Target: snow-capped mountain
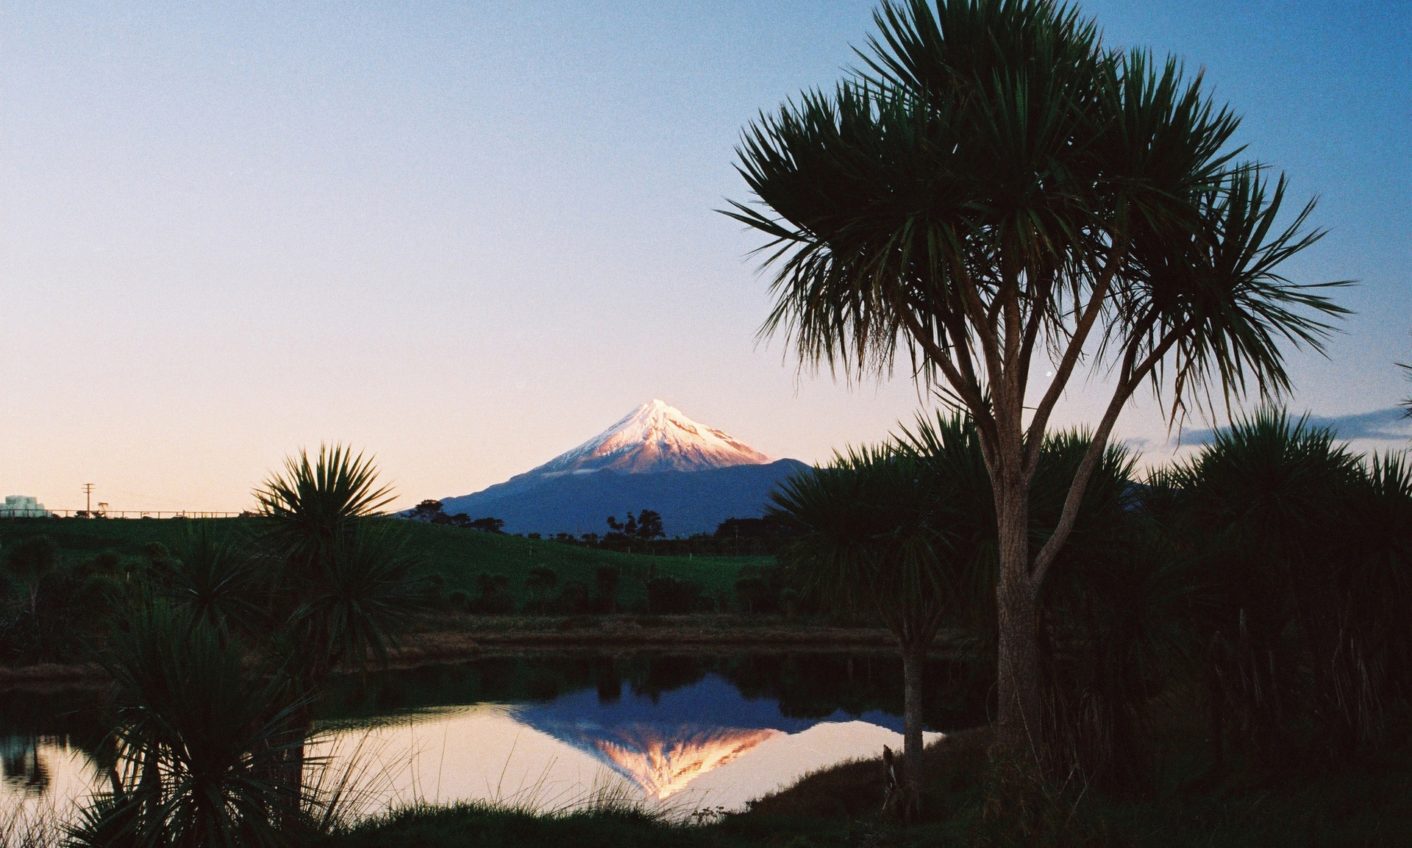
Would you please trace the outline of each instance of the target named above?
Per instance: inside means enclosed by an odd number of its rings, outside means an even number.
[[[763,515],[770,491],[783,479],[808,467],[796,460],[774,460],[722,431],[699,423],[663,401],[655,399],[641,405],[595,437],[537,467],[475,493],[441,500],[447,514],[465,513],[473,518],[496,517],[504,520],[507,533],[605,532],[605,516],[650,509],[660,512],[669,537],[711,531],[725,518]]]
[[[607,470],[629,473],[650,473],[668,471],[693,471],[739,465],[771,463],[770,458],[718,429],[708,427],[690,419],[679,410],[658,398],[641,405],[599,435],[527,473],[539,476]]]

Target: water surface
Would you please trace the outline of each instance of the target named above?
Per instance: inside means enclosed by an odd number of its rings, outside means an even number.
[[[879,756],[883,745],[900,746],[901,663],[887,654],[774,654],[717,656],[636,654],[497,658],[340,680],[325,701],[309,753],[328,764],[317,782],[353,775],[352,809],[364,815],[415,802],[438,804],[482,800],[545,809],[570,809],[609,795],[681,815],[708,808],[734,810],[815,770],[849,760]],[[95,693],[12,694],[0,708],[0,812],[49,808],[62,816],[100,785],[92,761],[105,736],[101,698]],[[928,673],[929,726],[934,730],[972,724],[981,712],[964,669],[933,662]]]

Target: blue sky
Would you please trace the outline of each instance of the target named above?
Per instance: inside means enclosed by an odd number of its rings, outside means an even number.
[[[731,151],[745,122],[809,86],[831,86],[871,30],[872,2],[94,4],[7,1],[0,9],[0,399],[4,405],[0,492],[37,494],[54,508],[78,504],[80,484],[92,479],[114,508],[238,509],[250,504],[249,489],[291,449],[341,438],[374,451],[406,501],[469,492],[536,464],[584,439],[648,398],[660,397],[774,455],[819,460],[844,443],[878,439],[924,404],[907,378],[849,387],[822,375],[801,374],[782,344],[757,345],[753,336],[768,306],[764,283],[746,255],[756,239],[713,210],[744,194]],[[1357,313],[1330,344],[1328,360],[1291,352],[1295,408],[1334,418],[1388,409],[1412,390],[1392,363],[1412,358],[1411,234],[1412,12],[1406,3],[1144,3],[1084,2],[1111,42],[1180,54],[1245,120],[1239,136],[1254,157],[1289,173],[1294,198],[1320,197],[1314,221],[1331,235],[1285,269],[1295,280],[1359,279],[1342,300]],[[1154,462],[1169,456],[1161,415],[1141,400],[1120,421],[1119,435],[1145,443]],[[1061,413],[1069,421],[1089,420],[1101,386],[1076,378]]]

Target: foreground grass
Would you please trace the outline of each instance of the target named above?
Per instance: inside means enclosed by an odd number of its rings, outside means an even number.
[[[985,821],[985,733],[978,733],[959,744],[941,744],[928,749],[927,813],[932,822],[919,828],[937,845],[1153,846],[1159,848],[1262,846],[1412,846],[1412,749],[1393,749],[1340,769],[1297,769],[1276,773],[1239,767],[1218,777],[1210,776],[1209,763],[1189,739],[1163,757],[1154,787],[1121,798],[1082,786],[1069,786],[1056,798],[1038,800],[1027,832],[1017,832],[1012,823]],[[877,813],[879,763],[846,764],[808,777],[783,792],[757,801],[745,818],[780,819],[807,817],[839,821],[864,820]]]
[[[653,575],[693,581],[703,587],[708,597],[730,598],[742,569],[773,564],[773,557],[653,556],[587,548],[556,542],[480,532],[462,528],[406,522],[409,543],[422,560],[427,573],[441,575],[447,591],[462,590],[474,596],[479,574],[502,575],[509,578],[508,590],[518,606],[528,599],[524,578],[530,568],[543,565],[556,572],[559,586],[574,580],[593,587],[597,569],[604,566],[619,568],[619,601],[625,608],[645,602],[645,582]],[[47,535],[57,544],[65,560],[72,565],[108,551],[126,559],[145,558],[149,544],[156,543],[177,551],[194,530],[203,526],[222,537],[237,541],[254,538],[265,526],[261,519],[0,519],[0,552],[30,536]]]
[[[744,848],[751,846],[790,848],[829,848],[858,845],[916,848],[935,844],[938,831],[933,825],[907,829],[879,822],[747,817],[730,817],[712,824],[677,824],[637,811],[599,811],[537,815],[521,810],[504,810],[485,805],[470,804],[434,809],[407,809],[327,837],[316,845],[326,848],[445,848],[464,846],[471,848],[550,846],[582,848]]]
[[[404,810],[331,835],[321,843],[329,848],[498,846],[649,846],[794,848],[952,846],[1130,846],[1234,848],[1238,846],[1403,846],[1412,844],[1412,757],[1406,747],[1385,751],[1351,767],[1335,770],[1265,772],[1238,768],[1217,779],[1206,778],[1199,737],[1191,737],[1167,752],[1153,788],[1123,799],[1080,787],[1068,787],[1060,797],[1037,801],[1025,826],[985,820],[985,750],[989,736],[984,730],[957,734],[928,749],[927,819],[908,827],[880,819],[881,766],[879,761],[849,763],[810,775],[788,789],[759,800],[746,813],[712,818],[706,824],[673,824],[636,810],[541,814],[476,805]]]
[[[381,848],[385,846],[520,846],[543,845],[625,848],[669,845],[692,846],[715,846],[724,844],[704,829],[692,829],[671,825],[643,813],[631,811],[600,811],[551,815],[536,815],[525,811],[500,809],[483,804],[469,804],[443,808],[408,809],[371,821],[327,839],[323,844],[345,848]]]

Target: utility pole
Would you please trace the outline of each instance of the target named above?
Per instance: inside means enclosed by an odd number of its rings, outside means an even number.
[[[86,511],[87,517],[92,517],[91,500],[91,495],[94,487],[94,483],[84,483],[84,490],[86,498]]]

